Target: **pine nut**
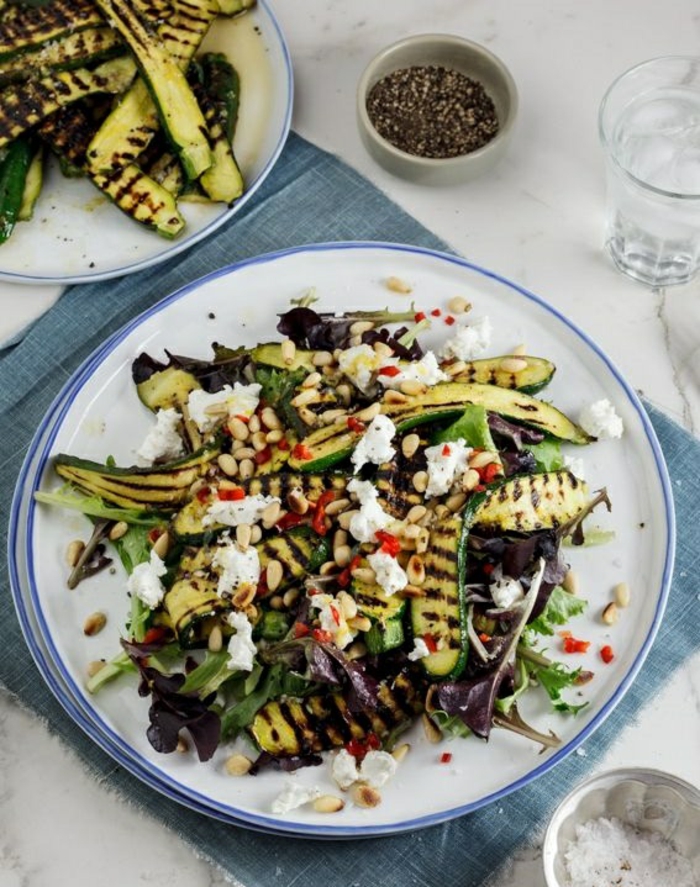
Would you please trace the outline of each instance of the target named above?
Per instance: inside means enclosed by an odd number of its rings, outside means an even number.
[[[111,528],[107,537],[112,541],[116,541],[124,536],[128,532],[129,526],[126,521],[117,521]]]
[[[393,357],[394,352],[391,346],[384,342],[378,340],[373,343],[373,348],[376,354],[382,357]]]
[[[434,507],[434,512],[438,520],[441,520],[450,516],[450,512],[446,505],[440,503]]]
[[[350,325],[349,331],[351,336],[362,336],[366,332],[368,332],[374,329],[375,325],[372,321],[355,321]]]
[[[457,513],[464,505],[466,501],[466,493],[457,493],[448,497],[445,502],[446,507],[453,513]]]
[[[629,584],[625,582],[620,582],[614,587],[613,591],[616,604],[620,607],[626,607],[629,605],[631,596]]]
[[[381,802],[381,793],[375,788],[365,784],[357,784],[353,789],[353,799],[355,804],[360,807],[367,808],[376,808]]]
[[[475,489],[475,487],[479,485],[481,479],[479,474],[474,468],[469,468],[462,476],[460,483],[460,485],[464,491],[469,492]]]
[[[454,314],[461,314],[471,310],[471,304],[464,298],[460,296],[454,296],[449,301],[447,305],[449,311]]]
[[[358,581],[367,584],[374,584],[376,581],[376,573],[369,567],[356,567],[351,573],[352,577]]]
[[[214,625],[209,634],[207,641],[208,650],[213,653],[218,652],[223,648],[223,634],[220,625]]]
[[[406,572],[410,584],[419,586],[423,584],[426,578],[425,567],[422,558],[418,555],[414,555],[409,558]]]
[[[250,544],[257,544],[261,540],[262,536],[262,528],[257,524],[251,525],[251,533]]]
[[[308,374],[304,379],[301,384],[301,389],[306,389],[311,388],[316,389],[317,387],[323,380],[321,373],[315,371]]]
[[[249,430],[248,425],[239,418],[235,416],[228,420],[228,429],[233,439],[244,441],[249,437]]]
[[[231,448],[231,454],[237,455],[241,449],[245,448],[246,444],[243,440],[236,439],[232,439]]]
[[[250,435],[256,434],[261,431],[261,424],[259,416],[256,414],[252,414],[248,420],[248,426]]]
[[[319,575],[323,577],[327,576],[332,575],[338,572],[338,566],[334,560],[324,562],[319,569]]]
[[[401,294],[410,294],[412,291],[412,286],[407,282],[396,276],[392,275],[385,279],[385,285],[390,291]]]
[[[335,813],[341,811],[345,805],[344,801],[339,797],[331,795],[321,795],[314,800],[313,805],[314,810],[319,813]]]
[[[279,443],[284,438],[284,434],[283,430],[278,428],[268,431],[265,435],[265,439],[267,444],[272,444]]]
[[[312,356],[312,364],[316,367],[325,367],[331,365],[334,361],[333,355],[327,351],[315,351]]]
[[[253,447],[256,453],[261,451],[265,449],[268,445],[267,437],[267,433],[261,430],[253,433],[252,436],[252,441]]]
[[[294,342],[289,339],[285,339],[281,344],[280,349],[282,359],[285,365],[290,365],[293,363],[296,356],[296,347]]]
[[[303,406],[298,409],[298,413],[300,418],[305,425],[311,428],[315,427],[318,423],[316,414],[306,407]]]
[[[263,425],[269,430],[274,430],[282,428],[282,424],[274,409],[269,406],[267,406],[262,409],[260,416]]]
[[[354,641],[349,647],[345,649],[345,655],[350,660],[362,659],[367,653],[366,645],[360,641]]]
[[[273,500],[262,512],[261,517],[261,521],[264,528],[269,529],[280,519],[281,513],[281,507],[279,502]]]
[[[421,504],[416,504],[410,508],[405,518],[407,523],[411,525],[417,524],[427,513],[427,507]],[[406,531],[408,531],[409,527],[406,527]]]
[[[398,390],[389,388],[384,393],[383,398],[383,402],[387,404],[393,404],[395,405],[407,403],[408,399],[405,394]]]
[[[342,568],[346,566],[351,562],[352,556],[352,550],[350,546],[346,544],[340,545],[335,548],[333,554],[335,564],[339,567]]]
[[[89,678],[93,677],[106,666],[107,662],[103,659],[98,660],[94,660],[88,663],[86,671],[87,675]]]
[[[499,369],[509,373],[516,373],[521,372],[528,367],[528,362],[520,357],[514,356],[510,356],[502,359],[499,364]]]
[[[106,624],[107,620],[106,615],[100,611],[96,611],[86,618],[83,625],[83,631],[86,636],[93,636],[102,631]]]
[[[179,736],[177,740],[176,751],[181,754],[186,754],[189,750],[189,743],[187,739],[183,736]]]
[[[236,459],[229,453],[223,453],[218,457],[217,461],[220,468],[227,476],[231,477],[235,476],[238,470],[238,464]]]
[[[243,611],[246,616],[251,623],[255,623],[258,619],[259,616],[258,609],[254,604],[250,603],[244,607]],[[253,598],[255,595],[255,590],[253,590]]]
[[[237,547],[242,551],[246,551],[251,542],[252,534],[252,529],[250,524],[237,524],[235,532]]]
[[[334,516],[345,510],[350,504],[350,499],[346,498],[339,498],[330,501],[325,508],[325,513],[329,516]]]
[[[345,530],[349,530],[350,524],[354,516],[359,513],[359,509],[354,509],[349,511],[345,511],[338,516],[338,523],[341,528]]]
[[[419,435],[415,433],[412,433],[405,436],[402,440],[401,447],[402,453],[405,458],[409,459],[413,457],[417,451],[420,445],[420,439]]]
[[[403,744],[396,746],[391,753],[394,758],[397,762],[401,762],[406,756],[410,750],[410,745],[407,743],[403,743]]]
[[[331,425],[346,417],[347,413],[344,409],[329,409],[320,413],[319,417],[323,424]]]
[[[429,531],[426,527],[421,527],[421,533],[416,539],[416,553],[420,554],[424,553],[428,550],[430,535]]]
[[[562,588],[569,593],[574,595],[578,594],[580,585],[578,575],[573,569],[569,569],[562,582]]]
[[[219,481],[218,489],[223,490],[233,490],[238,488],[236,483],[235,483],[229,479],[224,478]]]
[[[419,396],[426,393],[427,387],[424,383],[414,379],[408,379],[401,382],[399,387],[401,392],[402,393],[410,397]]]
[[[348,624],[351,629],[362,632],[366,632],[370,630],[372,624],[370,619],[367,617],[358,615],[348,621]]]
[[[155,554],[163,560],[167,554],[170,544],[170,537],[168,532],[165,531],[159,535],[152,547],[152,549]]]
[[[251,583],[242,583],[235,592],[232,598],[232,604],[238,609],[245,610],[252,602],[256,595],[256,586]]]
[[[292,588],[285,592],[282,599],[284,607],[288,609],[292,607],[294,603],[298,600],[300,593],[298,589]]]
[[[462,373],[467,370],[467,363],[462,360],[457,360],[442,367],[443,371],[450,377],[454,377]]]
[[[268,589],[273,592],[278,588],[283,579],[284,571],[282,563],[278,559],[273,559],[268,562],[266,569],[266,581]]]
[[[304,406],[318,399],[319,393],[316,388],[305,388],[291,400],[292,406],[297,407]]]
[[[416,585],[411,584],[409,583],[399,592],[400,596],[408,599],[425,597],[426,594],[425,590]]]
[[[309,502],[301,489],[294,489],[287,495],[287,503],[291,511],[296,514],[301,516],[307,513],[309,509]]]
[[[428,473],[422,470],[417,472],[413,476],[412,481],[414,489],[419,493],[423,493],[426,491],[428,483]]]
[[[442,740],[442,732],[440,729],[425,712],[422,716],[422,724],[425,736],[428,741],[435,744]]]
[[[68,566],[72,568],[76,566],[85,549],[85,543],[81,540],[73,540],[68,545],[66,553],[66,561]]]
[[[270,597],[268,602],[271,609],[276,610],[281,610],[285,609],[284,600],[283,595],[276,594]]]
[[[354,414],[356,419],[362,422],[370,423],[380,412],[381,408],[380,402],[374,402],[369,406],[362,410]]]
[[[228,757],[225,762],[225,769],[228,775],[236,777],[246,775],[252,767],[253,761],[243,754],[237,753]]]
[[[255,469],[255,463],[248,457],[241,459],[238,466],[239,476],[240,480],[246,480],[253,476]]]
[[[351,386],[345,383],[340,383],[336,388],[336,392],[338,396],[345,406],[349,406],[352,401],[353,393]]]
[[[607,625],[611,625],[616,623],[618,618],[618,611],[616,603],[610,602],[603,608],[601,619]]]
[[[497,454],[489,450],[484,450],[473,453],[469,458],[469,466],[475,469],[482,468],[496,460]]]
[[[346,591],[342,590],[337,594],[337,600],[340,606],[343,615],[346,620],[354,619],[358,614],[358,610],[357,603],[354,597]]]

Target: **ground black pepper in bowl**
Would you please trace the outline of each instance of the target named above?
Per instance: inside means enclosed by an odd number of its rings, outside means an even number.
[[[450,158],[470,153],[484,146],[498,133],[499,123],[494,104],[481,83],[456,70],[436,65],[416,65],[393,71],[381,79],[372,87],[367,96],[366,107],[370,121],[380,135],[400,150],[415,156],[438,159]]]

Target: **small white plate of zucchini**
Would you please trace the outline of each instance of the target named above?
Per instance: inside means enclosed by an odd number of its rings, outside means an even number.
[[[10,529],[11,584],[22,628],[39,669],[70,716],[121,765],[160,792],[206,814],[265,832],[348,838],[412,830],[460,816],[506,796],[550,769],[593,735],[630,686],[650,649],[664,612],[674,557],[674,518],[669,480],[657,440],[640,400],[601,350],[554,308],[510,281],[453,256],[396,244],[347,243],[308,246],[251,259],[197,281],[158,304],[106,341],[71,378],[36,434],[16,489]],[[612,418],[593,429],[585,416],[594,402]]]
[[[0,11],[0,278],[14,283],[61,284],[101,280],[132,273],[167,259],[210,234],[239,210],[267,177],[282,149],[290,127],[293,95],[293,75],[286,41],[266,0],[140,0],[131,4],[118,0],[51,0],[44,4],[6,3]]]

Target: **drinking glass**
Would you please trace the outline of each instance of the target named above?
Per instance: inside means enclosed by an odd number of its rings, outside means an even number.
[[[605,239],[606,247],[618,268],[633,278],[655,287],[686,283],[692,279],[700,267],[700,57],[672,56],[646,61],[625,72],[610,86],[602,101],[599,114],[599,134],[605,157],[607,178],[607,215]]]

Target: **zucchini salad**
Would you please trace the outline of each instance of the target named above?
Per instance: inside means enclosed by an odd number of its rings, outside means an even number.
[[[597,507],[611,510],[605,489],[589,490],[577,454],[600,438],[621,436],[623,424],[607,399],[585,406],[575,421],[540,396],[556,371],[551,361],[514,346],[513,353],[491,356],[489,318],[474,319],[470,305],[458,296],[442,307],[402,311],[323,312],[310,292],[279,316],[269,341],[250,347],[214,344],[211,358],[140,354],[130,368],[142,410],[152,412],[151,426],[130,467],[59,453],[52,462],[62,486],[35,495],[45,505],[79,510],[91,519],[92,533],[70,544],[68,586],[99,581],[101,570],[125,567],[125,621],[113,659],[85,663],[88,692],[107,692],[112,681],[128,681],[150,704],[142,726],[153,749],[166,754],[187,748],[203,762],[217,755],[227,773],[248,779],[267,767],[287,772],[320,764],[328,767],[341,793],[320,795],[289,782],[272,806],[277,814],[308,803],[321,812],[338,812],[347,801],[372,808],[409,747],[405,731],[419,721],[430,743],[457,736],[466,743],[498,742],[498,732],[510,730],[547,749],[559,745],[558,736],[526,722],[519,710],[522,694],[542,694],[554,710],[573,716],[586,704],[580,688],[595,677],[564,654],[586,649],[575,633],[575,620],[586,608],[566,559],[567,548],[587,541],[586,517]],[[87,635],[101,632],[107,617],[95,611],[82,628]],[[420,342],[426,332],[445,331],[441,345],[426,351]],[[438,748],[438,759],[448,763],[452,754]]]

